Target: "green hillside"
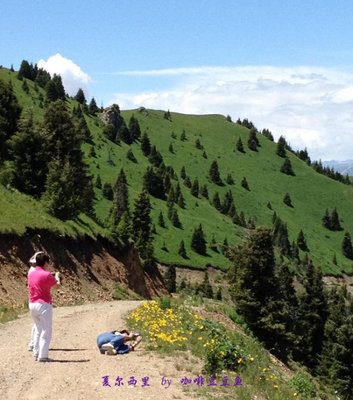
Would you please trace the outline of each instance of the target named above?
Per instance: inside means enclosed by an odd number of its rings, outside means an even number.
[[[145,110],[122,111],[127,126],[132,113],[137,118],[142,132],[146,131],[151,142],[162,155],[166,166],[172,166],[177,175],[186,204],[185,210],[176,205],[182,228],[173,227],[167,216],[166,201],[151,197],[153,207],[152,216],[157,232],[155,236],[155,255],[160,262],[204,268],[207,264],[226,269],[230,263],[222,254],[207,247],[207,256],[201,256],[190,249],[192,232],[201,222],[209,245],[213,235],[217,243],[222,244],[225,238],[231,246],[240,243],[246,234],[247,230],[233,223],[230,217],[222,214],[201,195],[196,199],[180,178],[180,169],[184,166],[192,183],[197,176],[201,188],[206,183],[210,201],[217,190],[222,202],[226,192],[231,190],[238,213],[243,211],[247,220],[252,217],[257,225],[272,226],[272,216],[274,211],[288,226],[290,242],[295,241],[302,228],[310,251],[309,256],[327,274],[339,274],[343,271],[353,273],[352,261],[343,256],[341,248],[345,230],[353,234],[353,221],[351,214],[353,203],[353,187],[338,182],[319,174],[293,154],[287,152],[296,176],[290,176],[279,172],[284,160],[276,154],[276,144],[261,135],[257,135],[260,145],[256,153],[247,148],[249,130],[218,115],[206,115],[200,116],[171,113],[171,120],[164,119],[164,111]],[[95,178],[99,174],[103,183],[108,182],[114,185],[121,167],[126,171],[131,206],[141,190],[143,176],[150,163],[141,150],[139,141],[130,146],[122,142],[118,145],[108,140],[102,133],[103,125],[99,118],[85,115],[86,120],[94,140],[95,157],[91,155],[91,144],[84,144],[84,149],[91,173]],[[11,231],[23,233],[24,227],[44,227],[69,233],[102,233],[109,214],[110,202],[102,196],[101,190],[96,189],[95,211],[102,227],[87,217],[82,217],[80,222],[63,223],[45,214],[40,204],[17,193],[10,193],[0,185],[1,203],[0,227],[2,232]],[[22,107],[32,109],[37,121],[41,120],[43,113],[39,97],[45,95],[41,88],[35,90],[33,82],[28,81],[29,93],[25,93],[15,74],[6,69],[0,69],[0,79],[11,80],[16,95]],[[333,232],[323,227],[322,218],[327,208],[331,212],[336,206],[344,231]],[[216,159],[224,186],[219,186],[211,182],[209,175],[210,164]],[[180,240],[184,240],[188,259],[184,259],[178,255]],[[235,148],[239,136],[244,144],[245,153],[241,153]],[[293,204],[292,208],[283,203],[283,198],[288,191]],[[161,228],[157,221],[162,210],[167,228]],[[131,148],[138,163],[127,160],[126,153]],[[240,183],[245,175],[251,191],[243,188]],[[234,185],[226,184],[226,178],[229,173],[234,177]],[[69,98],[66,105],[71,108],[78,103]],[[194,143],[198,138],[204,150],[197,149]],[[181,141],[180,136],[185,129],[186,141]],[[337,266],[332,262],[335,253],[337,258]],[[168,151],[171,143],[175,152]],[[267,206],[269,201],[273,207],[271,211]],[[28,217],[22,215],[26,208]],[[207,158],[202,155],[205,150]],[[305,256],[301,250],[300,257]]]

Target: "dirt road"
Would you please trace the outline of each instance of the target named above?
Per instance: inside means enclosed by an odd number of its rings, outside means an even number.
[[[4,400],[27,399],[93,400],[100,399],[148,400],[157,399],[190,399],[192,394],[183,392],[180,380],[186,373],[180,369],[176,370],[176,359],[166,357],[162,359],[142,348],[137,348],[135,352],[120,356],[104,356],[99,353],[95,342],[97,334],[124,326],[123,317],[126,313],[138,306],[138,301],[116,301],[94,304],[90,304],[79,306],[54,308],[53,335],[49,356],[55,361],[50,363],[41,363],[34,361],[32,353],[27,350],[32,322],[29,315],[0,326],[0,398]],[[165,376],[173,381],[169,387],[160,383]],[[106,375],[110,386],[102,386]],[[149,377],[147,383],[151,386],[143,386],[143,379]],[[118,386],[117,377],[122,378],[123,385]]]

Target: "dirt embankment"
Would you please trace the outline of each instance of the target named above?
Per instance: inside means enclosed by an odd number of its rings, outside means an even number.
[[[52,262],[50,271],[59,270],[62,276],[62,286],[53,293],[53,300],[56,305],[66,305],[89,301],[106,300],[111,300],[116,282],[132,291],[148,299],[158,294],[167,294],[162,277],[157,268],[142,269],[137,250],[132,246],[122,252],[118,250],[109,242],[101,237],[95,240],[89,237],[74,239],[44,231],[29,232],[21,237],[10,234],[0,234],[0,304],[21,307],[28,300],[27,277],[29,266],[28,259],[37,251],[44,250],[50,255]]]

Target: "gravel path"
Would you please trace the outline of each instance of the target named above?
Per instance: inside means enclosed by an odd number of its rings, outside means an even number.
[[[141,303],[137,301],[116,301],[78,306],[54,308],[53,316],[53,335],[49,355],[56,362],[48,363],[35,362],[31,353],[27,351],[32,322],[29,314],[19,319],[0,326],[1,357],[0,362],[0,396],[1,400],[32,399],[88,400],[103,399],[145,400],[154,399],[190,399],[192,394],[183,391],[179,380],[188,373],[175,369],[176,361],[171,357],[161,358],[151,352],[147,352],[141,347],[126,355],[116,356],[104,356],[99,353],[95,341],[98,334],[124,326],[123,316]],[[173,380],[168,389],[160,383],[164,375]],[[117,377],[123,378],[124,386],[115,386]],[[103,376],[109,376],[109,386],[103,386]],[[149,387],[142,387],[144,377],[149,377]],[[137,382],[135,386],[127,384],[132,376]]]

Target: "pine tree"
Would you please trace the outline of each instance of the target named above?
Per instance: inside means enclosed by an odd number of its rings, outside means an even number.
[[[209,174],[212,182],[213,182],[218,185],[222,185],[222,181],[220,177],[218,165],[217,161],[213,161],[210,168]]]
[[[187,140],[186,135],[186,133],[184,129],[183,130],[181,134],[180,139],[182,141],[186,141]]]
[[[233,204],[234,207],[234,203],[233,196],[231,190],[230,190],[226,192],[221,209],[222,213],[228,215]]]
[[[88,109],[88,110],[91,115],[96,115],[99,111],[99,109],[94,98],[93,96],[89,104]]]
[[[21,86],[23,91],[27,94],[29,93],[29,88],[28,86],[27,81],[28,80],[24,79],[22,84]]]
[[[147,169],[143,177],[143,185],[146,190],[153,196],[164,200],[165,198],[165,191],[163,179],[161,175],[157,172],[156,173],[153,167],[147,167]]]
[[[167,228],[166,227],[162,211],[160,211],[160,213],[158,217],[158,225],[163,228]]]
[[[343,242],[342,245],[342,251],[343,255],[349,259],[353,260],[353,249],[351,239],[349,232],[346,232],[344,236]]]
[[[330,217],[328,209],[326,209],[324,217],[322,219],[323,224],[327,229],[331,229],[331,217]]]
[[[122,167],[119,173],[117,180],[114,186],[114,200],[111,209],[111,219],[113,228],[117,227],[124,213],[126,213],[130,218],[129,205],[129,198],[127,181],[125,173]]]
[[[22,118],[18,124],[18,130],[7,143],[9,150],[13,175],[12,185],[22,192],[38,198],[45,191],[45,186],[46,176],[48,172],[48,165],[44,162],[42,158],[45,153],[46,147],[46,138],[38,127],[34,126],[33,115],[31,114]]]
[[[110,183],[106,182],[106,184],[105,182],[102,189],[102,193],[105,198],[109,200],[113,200],[114,192],[113,194],[113,189]]]
[[[203,151],[203,158],[207,159],[207,155],[205,151]]]
[[[186,178],[184,180],[184,185],[189,188],[191,188],[192,185],[189,177],[187,175]]]
[[[164,278],[165,282],[165,285],[167,289],[170,293],[175,293],[176,291],[176,269],[175,265],[171,264],[173,265],[169,265],[166,273]]]
[[[200,291],[203,296],[207,298],[213,298],[213,290],[209,280],[208,272],[206,271],[205,270],[204,277],[204,278],[200,288]]]
[[[289,354],[287,349],[291,338],[287,331],[288,319],[288,313],[285,308],[285,305],[278,289],[279,283],[275,273],[275,260],[271,233],[269,229],[264,227],[259,227],[251,232],[247,242],[232,251],[230,255],[234,265],[229,274],[231,289],[231,296],[236,305],[237,312],[242,316],[249,327],[259,339],[265,342],[267,347],[273,349],[274,353],[284,359]]]
[[[277,143],[276,154],[283,158],[287,157],[286,156],[286,142],[285,140],[281,135]]]
[[[219,193],[216,191],[214,194],[212,202],[213,206],[219,211],[222,211],[222,206],[220,200]]]
[[[150,155],[151,149],[150,141],[146,131],[145,131],[142,137],[141,144],[141,149],[143,153],[146,157]]]
[[[126,158],[133,162],[133,163],[137,163],[137,160],[133,153],[131,149],[129,149],[126,154]]]
[[[151,223],[152,223],[150,214],[151,208],[150,200],[147,191],[143,190],[135,201],[135,206],[133,215],[132,230],[132,237],[135,242],[137,248],[141,253],[142,258],[146,259],[150,258],[151,259],[153,258],[151,254],[151,245],[150,241],[151,237]]]
[[[180,193],[180,195],[178,197],[178,206],[183,209],[185,208],[185,201],[182,193]]]
[[[122,141],[127,144],[130,145],[132,144],[133,140],[132,136],[124,121],[124,123],[118,128],[116,136],[116,141]]]
[[[204,198],[208,199],[208,191],[207,186],[208,185],[204,184],[201,190],[201,194]]]
[[[330,229],[334,231],[339,231],[343,230],[342,226],[340,224],[338,213],[336,208],[334,208],[334,209],[331,216],[331,227]]]
[[[152,146],[151,151],[148,157],[150,163],[154,165],[154,166],[158,168],[163,162],[163,158],[160,152],[158,150],[157,152],[156,146]]]
[[[237,142],[236,145],[237,150],[242,153],[245,153],[243,144],[241,138],[239,137]]]
[[[321,270],[313,266],[312,262],[309,262],[306,267],[305,275],[303,281],[304,290],[299,298],[299,311],[300,315],[299,322],[299,333],[302,337],[300,345],[296,350],[295,354],[296,358],[303,362],[311,368],[316,367],[319,359],[318,357],[322,349],[324,338],[324,328],[327,317],[327,302],[325,297]]]
[[[226,183],[230,185],[233,185],[234,184],[234,180],[232,176],[232,174],[228,173],[226,180]]]
[[[247,190],[250,191],[246,178],[247,177],[243,177],[242,181],[241,182],[241,186]]]
[[[114,226],[113,229],[113,234],[115,234],[115,231],[120,241],[124,244],[128,244],[131,236],[131,220],[130,215],[128,212],[124,212],[122,215],[116,228]]]
[[[186,172],[185,167],[184,165],[181,169],[181,178],[184,180],[186,177]]]
[[[303,231],[301,229],[300,231],[297,240],[297,244],[299,248],[303,251],[309,251],[304,235]]]
[[[201,223],[198,228],[195,228],[192,236],[191,243],[191,249],[197,253],[202,255],[206,255],[206,245],[207,243],[205,239]]]
[[[290,160],[287,158],[285,158],[284,163],[280,169],[281,172],[286,174],[288,175],[295,176],[295,174],[292,168],[292,166]]]
[[[182,225],[181,223],[176,209],[173,209],[172,215],[171,217],[171,221],[173,225],[174,226],[181,229]]]
[[[196,148],[200,150],[204,149],[203,148],[203,147],[199,139],[196,139],[195,144]]]
[[[129,122],[129,129],[132,140],[132,141],[136,141],[140,139],[141,135],[141,131],[138,120],[132,115]]]
[[[286,193],[283,199],[283,203],[287,205],[288,206],[293,208],[293,206],[289,193]]]
[[[81,88],[79,88],[76,95],[75,95],[74,99],[78,101],[82,105],[86,103],[86,99],[83,91]]]
[[[99,174],[98,174],[96,179],[95,186],[97,189],[101,189],[102,187],[101,179]]]
[[[8,146],[5,142],[16,132],[18,123],[22,110],[15,95],[14,96],[12,85],[1,80],[0,81],[0,166],[8,156]]]
[[[43,125],[46,138],[47,146],[46,155],[49,160],[52,160],[53,164],[49,170],[51,177],[57,176],[61,165],[63,170],[59,179],[67,178],[72,181],[67,183],[67,187],[63,189],[66,193],[66,197],[70,192],[71,198],[68,202],[68,211],[69,219],[74,217],[70,208],[74,203],[76,206],[76,217],[80,212],[93,213],[93,201],[94,195],[92,178],[88,173],[87,165],[83,161],[83,153],[81,149],[81,139],[63,101],[59,100],[49,104],[45,112]],[[48,190],[53,191],[56,185],[51,181],[49,185],[47,183],[45,196],[51,213],[56,216],[66,214],[61,210],[65,209],[65,205],[60,205],[58,213],[54,210],[55,205],[59,205],[55,198],[55,191],[49,194]]]
[[[186,259],[187,257],[184,241],[182,240],[180,243],[178,251],[178,253],[182,258]]]
[[[191,195],[192,195],[197,198],[198,198],[199,192],[199,186],[198,179],[197,176],[194,180],[194,181],[191,188]]]
[[[172,143],[170,143],[168,150],[170,153],[174,154],[174,149]]]
[[[251,128],[249,132],[248,145],[249,149],[253,151],[257,151],[257,149],[260,145],[258,139],[256,135],[256,129],[252,128]]]

